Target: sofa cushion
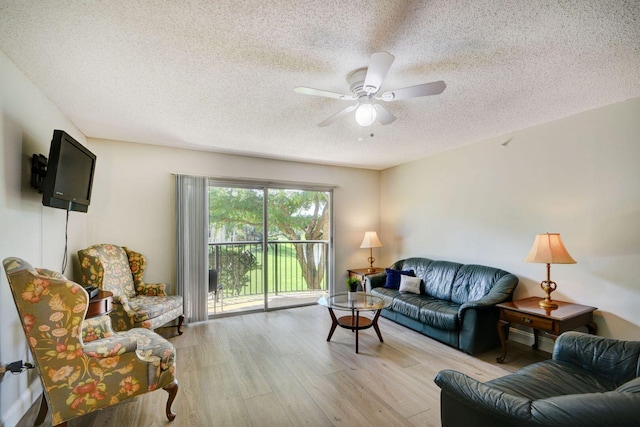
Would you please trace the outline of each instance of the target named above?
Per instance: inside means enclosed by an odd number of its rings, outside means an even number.
[[[392,311],[399,313],[415,320],[419,320],[419,311],[421,306],[424,302],[424,296],[407,293],[399,293],[393,300],[391,307]]]
[[[435,328],[447,330],[455,330],[459,328],[458,315],[457,317],[459,305],[449,302],[440,300],[424,295],[417,295],[409,293],[402,293],[397,292],[391,301],[391,305],[390,309],[395,312],[428,325]]]
[[[512,374],[487,382],[491,386],[509,394],[520,396],[532,400],[544,399],[555,396],[589,393],[600,393],[615,390],[615,383],[611,380],[595,375],[589,371],[569,363],[553,360],[548,360],[527,366]]]
[[[422,258],[414,257],[398,261],[391,266],[391,268],[401,270],[413,270],[416,277],[424,278],[429,265],[434,261],[427,258]]]
[[[425,301],[421,304],[419,312],[419,320],[424,323],[439,329],[450,330],[459,330],[459,318],[458,313],[460,305],[451,302],[428,297],[424,297]]]
[[[491,267],[485,266],[467,264],[469,265],[462,265],[457,272],[452,287],[451,301],[461,304],[471,301],[475,301],[487,295],[495,283],[502,277],[510,273],[505,271]]]
[[[371,289],[371,294],[381,298],[388,302],[388,306],[391,307],[395,298],[400,295],[399,290],[391,289],[382,287],[379,287]]]
[[[426,294],[435,298],[447,301],[451,301],[452,288],[457,271],[461,268],[462,264],[445,261],[432,261],[425,271],[425,275],[421,277],[424,281]]]
[[[386,268],[386,280],[384,288],[391,289],[399,289],[401,277],[401,275],[406,275],[415,277],[415,274],[413,270],[397,270]]]

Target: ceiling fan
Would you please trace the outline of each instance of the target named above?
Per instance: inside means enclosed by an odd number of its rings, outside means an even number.
[[[368,68],[360,68],[349,74],[348,79],[350,86],[351,94],[344,94],[301,86],[295,87],[295,91],[302,94],[320,96],[357,102],[318,124],[321,127],[328,126],[339,118],[344,116],[355,110],[355,120],[361,126],[371,126],[376,120],[383,125],[389,124],[396,120],[395,116],[388,111],[379,101],[388,102],[423,96],[437,95],[443,92],[447,85],[443,81],[439,81],[388,91],[378,95],[383,81],[393,62],[396,57],[386,52],[377,52],[372,55]]]

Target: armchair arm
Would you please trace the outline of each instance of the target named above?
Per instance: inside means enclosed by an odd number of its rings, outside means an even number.
[[[514,418],[521,422],[528,422],[531,418],[531,400],[518,396],[509,394],[487,385],[456,371],[450,370],[443,370],[438,373],[433,381],[445,392],[449,393],[458,401],[479,411],[493,414],[499,416]]]
[[[593,372],[598,375],[611,380],[620,385],[640,375],[640,341],[623,341],[572,331],[568,331],[559,336],[554,347],[553,356],[554,360],[567,362]]]
[[[629,426],[628,427],[640,425],[640,412],[638,408],[640,404],[640,394],[612,391],[603,393],[592,393],[558,396],[533,401],[531,407],[532,417],[534,421],[540,425],[571,427]]]
[[[50,278],[58,280],[67,280],[67,278],[60,273],[58,272],[42,268],[36,268],[36,271],[41,275]]]
[[[129,305],[129,301],[127,297],[122,295],[114,295],[113,298],[113,303],[121,305],[128,316],[131,317],[135,316],[135,312],[131,309]]]
[[[110,316],[106,315],[102,315],[94,318],[85,319],[82,324],[82,340],[85,344],[100,339],[113,337],[114,333],[112,329]]]
[[[166,291],[166,284],[162,283],[153,284],[141,282],[136,285],[136,295],[153,296],[167,296]]]
[[[95,358],[105,358],[136,351],[138,346],[137,340],[135,336],[128,336],[119,334],[111,337],[92,341],[84,345],[83,350],[87,356]]]
[[[461,322],[467,309],[480,309],[489,308],[495,306],[496,304],[511,300],[515,289],[518,284],[518,277],[512,274],[506,274],[498,280],[487,294],[483,297],[477,300],[467,302],[462,304],[459,309],[458,316]]]

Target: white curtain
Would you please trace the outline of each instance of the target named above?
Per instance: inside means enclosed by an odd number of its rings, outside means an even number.
[[[184,175],[176,175],[175,181],[176,195],[176,244],[177,286],[178,292],[184,296],[184,312],[187,322],[194,322],[208,320],[207,299],[208,293],[208,193],[207,178]]]

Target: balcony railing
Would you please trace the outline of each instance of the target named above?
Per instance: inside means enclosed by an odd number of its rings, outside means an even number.
[[[268,241],[267,278],[268,293],[275,294],[327,290],[327,277],[328,241]],[[217,283],[210,284],[210,291],[217,291],[216,296],[228,298],[256,295],[264,295],[265,287],[263,272],[265,260],[262,242],[234,242],[230,243],[209,243],[209,268],[216,271]],[[306,270],[303,274],[303,265]]]

